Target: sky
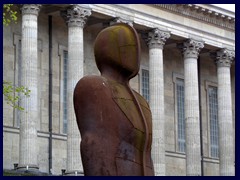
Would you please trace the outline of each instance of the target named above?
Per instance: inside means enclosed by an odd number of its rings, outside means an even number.
[[[222,8],[229,10],[233,12],[235,12],[235,4],[211,4]]]

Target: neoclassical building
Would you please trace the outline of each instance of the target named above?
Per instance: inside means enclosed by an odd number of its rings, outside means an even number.
[[[18,17],[17,23],[3,27],[3,78],[17,86],[22,85],[28,87],[31,91],[30,98],[23,97],[19,103],[26,110],[22,111],[14,109],[3,101],[3,169],[30,169],[54,174],[79,175],[84,174],[81,162],[79,141],[81,137],[77,128],[73,106],[73,91],[76,84],[84,75],[99,74],[94,58],[93,49],[94,40],[99,32],[106,27],[119,22],[128,23],[137,30],[141,45],[141,65],[139,73],[131,82],[131,87],[143,95],[150,104],[153,122],[153,133],[152,156],[156,175],[177,176],[191,175],[195,176],[224,175],[235,175],[235,31],[235,13],[208,4],[43,4],[26,4],[15,6]]]

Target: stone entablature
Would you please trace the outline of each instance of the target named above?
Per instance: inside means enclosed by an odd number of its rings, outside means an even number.
[[[193,37],[201,38],[205,43],[207,45],[213,46],[218,48],[231,47],[235,46],[235,37],[234,32],[235,28],[232,30],[218,26],[210,22],[207,23],[198,19],[194,19],[189,16],[184,16],[178,13],[173,13],[173,12],[163,8],[158,8],[154,5],[147,5],[139,4],[135,5],[129,4],[119,4],[115,5],[107,4],[91,4],[90,6],[93,12],[105,15],[111,17],[120,17],[124,19],[133,19],[133,24],[140,25],[146,29],[161,28],[171,32],[171,35],[187,39]],[[228,22],[223,22],[221,23],[225,24]],[[175,5],[170,4],[174,7]]]
[[[203,21],[207,23],[210,23],[223,28],[227,28],[230,30],[236,31],[235,30],[235,18],[232,17],[215,11],[202,7],[198,5],[190,4],[153,4],[156,6],[178,14],[192,18]]]

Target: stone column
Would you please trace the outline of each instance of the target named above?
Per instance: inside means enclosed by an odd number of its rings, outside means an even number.
[[[201,157],[200,136],[200,132],[199,109],[199,102],[198,79],[198,72],[197,61],[200,50],[204,47],[204,43],[200,41],[192,40],[194,39],[189,39],[183,43],[182,47],[184,60],[184,76],[185,98],[185,116],[186,138],[186,176],[201,176]]]
[[[73,104],[73,92],[75,87],[77,83],[84,75],[83,71],[84,67],[84,50],[83,29],[87,19],[87,17],[91,15],[91,10],[84,8],[75,5],[65,11],[61,12],[61,14],[65,19],[68,26],[68,80],[67,84],[68,98],[67,105],[68,103],[68,113],[67,136],[67,165],[66,174],[78,174],[83,172],[82,163],[80,153],[80,135],[77,124]]]
[[[226,49],[222,49],[216,53],[216,57],[218,84],[218,112],[219,132],[219,136],[220,168],[220,175],[223,176],[234,176],[235,174],[234,159],[234,154],[233,147],[234,149],[233,134],[233,130],[232,107],[231,85],[230,68],[231,64],[235,57],[235,52]]]
[[[110,25],[111,25],[119,23],[125,23],[133,27],[133,20],[130,20],[129,18],[129,20],[121,18],[122,17],[118,17],[114,18],[110,23]]]
[[[153,137],[152,148],[152,157],[154,165],[155,175],[158,176],[165,176],[165,134],[164,130],[165,122],[164,124],[165,119],[164,112],[164,82],[163,59],[163,47],[166,41],[170,36],[170,32],[162,31],[156,28],[151,31],[148,35],[149,57],[149,78],[150,102],[149,102],[152,114]]]
[[[38,47],[37,49],[38,41],[38,14],[40,9],[40,5],[36,4],[26,4],[21,7],[22,15],[22,74],[21,85],[25,86],[31,90],[30,97],[22,97],[21,105],[25,110],[21,112],[20,131],[19,158],[19,162],[18,169],[38,169],[38,163],[37,158],[38,154],[37,141],[37,122],[39,121],[38,94],[38,74],[37,70],[38,58]]]

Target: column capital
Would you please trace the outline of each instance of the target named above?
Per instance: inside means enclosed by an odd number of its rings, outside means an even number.
[[[211,54],[211,55],[215,60],[216,63],[218,67],[230,67],[231,65],[231,64],[235,58],[235,51],[224,48],[222,49]]]
[[[74,5],[69,8],[65,10],[60,12],[61,15],[64,19],[69,27],[73,27],[73,26],[77,27],[81,27],[83,28],[86,23],[87,17],[91,15],[91,10],[87,8],[85,8],[75,5]]]
[[[117,17],[113,19],[110,23],[110,25],[112,25],[118,23],[125,23],[133,27],[133,22],[131,20],[127,20],[120,17]]]
[[[189,39],[184,42],[178,45],[179,46],[177,47],[181,49],[184,56],[184,58],[195,58],[197,59],[199,55],[200,50],[204,47],[204,42],[199,40]]]
[[[150,49],[153,48],[158,48],[163,49],[163,45],[164,46],[166,41],[170,36],[170,32],[168,31],[164,31],[157,28],[155,28],[149,32],[148,35],[147,43]]]
[[[41,5],[39,4],[23,4],[21,8],[21,11],[23,15],[26,14],[32,14],[38,16],[38,14],[40,10]]]

